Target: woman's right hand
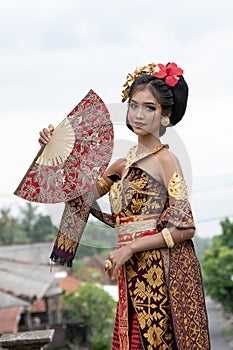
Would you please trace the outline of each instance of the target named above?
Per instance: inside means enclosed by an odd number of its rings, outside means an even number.
[[[54,126],[51,124],[49,124],[48,129],[44,128],[43,129],[43,130],[39,132],[40,138],[39,136],[39,140],[38,140],[41,146],[47,144],[51,137],[51,135],[54,130]]]

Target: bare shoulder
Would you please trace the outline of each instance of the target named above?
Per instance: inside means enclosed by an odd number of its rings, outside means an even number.
[[[165,184],[168,184],[169,181],[175,172],[177,172],[181,175],[183,176],[182,170],[181,167],[179,160],[176,155],[167,148],[165,148],[158,153],[158,157],[157,158],[159,162],[161,167],[160,168],[162,172],[161,177],[162,177]]]

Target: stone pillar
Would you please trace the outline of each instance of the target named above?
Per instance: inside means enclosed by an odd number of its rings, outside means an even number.
[[[32,329],[32,321],[31,314],[29,310],[29,307],[26,308],[25,317],[25,321],[27,328],[28,331],[31,331]]]
[[[48,330],[39,330],[35,331],[21,332],[13,334],[5,334],[0,337],[0,346],[5,349],[14,350],[42,350],[44,346],[52,341],[54,334],[54,329],[50,329]]]

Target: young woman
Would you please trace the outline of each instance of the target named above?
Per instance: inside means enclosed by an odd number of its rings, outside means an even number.
[[[138,144],[130,150],[124,159],[119,159],[106,170],[103,177],[99,179],[92,197],[79,199],[76,204],[84,209],[83,203],[89,202],[86,212],[98,213],[90,205],[94,199],[109,192],[112,216],[118,239],[118,248],[109,254],[105,267],[111,279],[118,277],[119,297],[114,330],[112,349],[131,350],[141,349],[156,350],[206,350],[210,349],[207,318],[203,290],[201,274],[191,238],[194,236],[195,228],[185,183],[179,161],[169,150],[169,146],[161,143],[160,138],[169,126],[177,124],[185,113],[188,94],[188,87],[183,77],[183,71],[174,63],[166,65],[150,63],[146,66],[138,68],[127,77],[123,92],[123,102],[128,99],[127,125],[138,137]],[[40,144],[47,143],[52,125],[49,130],[44,128],[40,135]],[[57,261],[56,249],[51,257]],[[101,220],[110,221],[98,215]],[[84,225],[77,225],[81,231]],[[85,208],[81,215],[83,220]],[[61,239],[62,225],[59,234]]]

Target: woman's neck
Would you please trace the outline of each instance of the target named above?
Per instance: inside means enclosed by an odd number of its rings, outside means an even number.
[[[157,137],[151,134],[144,136],[139,135],[138,138],[138,150],[144,151],[147,150],[151,150],[160,145],[161,143],[159,137]]]

